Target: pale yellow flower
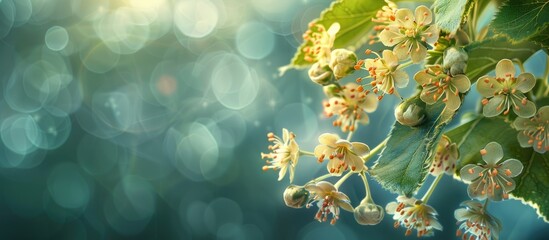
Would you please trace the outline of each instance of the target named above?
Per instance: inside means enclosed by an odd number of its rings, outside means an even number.
[[[344,139],[340,139],[337,134],[324,133],[319,138],[320,145],[317,146],[314,151],[314,155],[318,158],[319,162],[323,162],[325,158],[329,159],[327,166],[329,172],[335,175],[341,175],[342,172],[350,168],[351,171],[358,172],[362,171],[366,169],[362,157],[366,156],[370,151],[369,147],[366,144],[358,142],[350,142]]]
[[[303,37],[306,42],[306,46],[303,50],[305,54],[305,60],[312,63],[319,63],[320,66],[328,65],[337,32],[340,30],[340,24],[336,22],[331,25],[327,30],[323,25],[319,24],[312,24],[303,36]]]
[[[295,139],[295,135],[291,132],[284,128],[283,131],[283,135],[282,139],[270,132],[267,136],[269,141],[274,144],[269,146],[269,148],[272,152],[266,154],[261,152],[261,158],[269,158],[272,160],[267,160],[267,164],[263,168],[264,172],[269,169],[280,170],[278,179],[279,181],[283,179],[287,171],[289,170],[290,176],[290,182],[292,182],[294,178],[295,170],[295,166],[297,165],[299,157],[299,147]]]
[[[330,214],[332,214],[332,218],[330,222],[333,226],[339,218],[340,208],[342,208],[347,211],[353,212],[353,208],[351,204],[348,196],[343,193],[338,191],[336,187],[332,184],[325,181],[321,181],[316,183],[306,185],[304,188],[310,192],[310,201],[306,206],[309,207],[316,202],[319,209],[314,218],[320,222],[328,221],[327,220]]]
[[[530,118],[523,118],[519,117],[514,121],[514,125],[517,130],[519,130],[518,139],[520,145],[524,148],[529,147],[533,147],[534,151],[538,152],[542,154],[549,150],[549,106],[544,106],[539,109],[537,114]]]
[[[502,229],[502,225],[500,221],[487,212],[487,209],[479,202],[469,200],[464,202],[460,205],[466,207],[455,210],[454,215],[458,223],[462,221],[456,234],[458,236],[463,235],[462,239],[477,240],[495,240],[499,239],[499,233]]]
[[[352,131],[356,130],[359,124],[366,124],[370,121],[367,114],[375,111],[378,105],[378,99],[374,96],[370,94],[365,94],[360,86],[354,83],[347,83],[338,94],[330,98],[324,102],[324,112],[327,117],[337,116],[337,119],[333,123],[334,126],[340,126],[343,132]]]
[[[397,199],[398,202],[392,202],[387,205],[386,208],[387,213],[394,215],[392,219],[396,220],[394,224],[396,229],[399,225],[407,229],[405,235],[410,235],[415,228],[418,237],[427,236],[431,236],[434,234],[433,230],[442,230],[442,226],[436,216],[438,215],[435,209],[414,198],[410,198],[399,196]]]
[[[403,70],[398,68],[399,64],[398,59],[392,51],[388,50],[384,50],[381,57],[378,54],[378,58],[364,60],[364,69],[369,72],[369,76],[365,78],[372,78],[370,84],[373,92],[378,95],[380,90],[381,91],[379,99],[381,99],[384,94],[395,94],[399,96],[395,88],[403,88],[407,86],[409,81],[408,74]],[[361,82],[364,78],[360,78],[356,80]],[[369,91],[365,92],[369,94]]]
[[[422,86],[422,91],[420,95],[421,100],[430,105],[435,104],[440,98],[444,102],[449,110],[455,111],[461,106],[461,99],[459,94],[467,92],[470,88],[471,84],[467,76],[461,74],[454,76],[447,75],[439,65],[429,67],[423,71],[417,72],[414,77],[417,83]]]

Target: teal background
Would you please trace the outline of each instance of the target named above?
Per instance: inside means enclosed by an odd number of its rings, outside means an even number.
[[[277,182],[277,173],[260,171],[264,163],[259,152],[268,152],[266,134],[272,131],[280,136],[282,127],[293,131],[302,149],[312,150],[317,143],[317,137],[326,131],[344,135],[322,116],[323,90],[308,79],[306,70],[292,70],[279,78],[277,68],[288,63],[299,44],[308,22],[317,17],[331,1],[285,0],[157,0],[0,0],[0,171],[0,239],[362,239],[403,239],[404,229],[394,229],[390,214],[377,226],[359,226],[350,213],[344,212],[335,227],[312,220],[317,209],[290,209],[283,204],[282,193],[289,183],[287,178]],[[536,216],[535,210],[514,200],[490,204],[490,211],[503,221],[502,239],[545,239],[549,234],[549,226]],[[437,209],[445,231],[437,232],[433,239],[453,239],[456,228],[453,212],[461,201],[468,199],[465,185],[449,177],[444,177],[429,203]],[[400,100],[387,95],[375,113],[371,114],[371,124],[360,128],[353,139],[374,146],[385,138],[394,119],[393,110]],[[326,169],[313,158],[302,157],[297,168],[295,183],[302,184],[325,173]],[[365,194],[359,177],[352,177],[341,188],[356,206]],[[374,200],[383,206],[397,196],[382,190],[377,183],[370,181]],[[545,61],[544,53],[537,53],[526,65],[527,69],[538,76],[542,74]],[[474,111],[479,98],[473,91],[465,101],[464,111]],[[413,93],[413,80],[402,93],[405,97]],[[412,74],[419,69],[411,66],[408,73]]]

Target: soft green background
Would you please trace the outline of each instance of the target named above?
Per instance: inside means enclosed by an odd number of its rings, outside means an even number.
[[[393,228],[393,221],[388,214],[380,225],[367,227],[356,224],[351,213],[343,213],[336,226],[313,221],[316,209],[291,209],[284,206],[282,193],[289,179],[278,182],[276,173],[260,171],[265,161],[260,159],[260,152],[267,152],[266,134],[271,131],[280,134],[283,127],[295,132],[301,148],[312,150],[322,132],[342,133],[321,115],[323,94],[320,88],[308,80],[306,71],[291,71],[279,78],[277,68],[288,63],[299,43],[309,21],[316,17],[331,1],[255,0],[0,0],[0,137],[0,239],[399,239],[403,238],[404,230]],[[490,211],[503,221],[502,239],[542,239],[549,234],[549,226],[537,217],[533,209],[512,200],[490,205]],[[466,185],[445,176],[430,201],[439,213],[445,231],[436,233],[435,239],[452,239],[456,229],[453,212],[466,197]],[[384,139],[394,119],[392,110],[399,100],[388,95],[371,118],[371,124],[360,129],[353,139],[373,146]],[[304,157],[299,161],[295,183],[302,184],[327,170],[313,158]],[[355,206],[363,196],[363,188],[358,177],[353,177],[340,189],[351,197]],[[383,205],[394,200],[394,195],[382,190],[377,183],[371,183],[374,200]],[[540,76],[545,65],[543,54],[536,54],[527,64],[527,69]],[[465,102],[465,110],[474,110],[478,97],[473,92]],[[413,87],[412,83],[402,94],[409,97]],[[419,69],[411,67],[410,74]]]

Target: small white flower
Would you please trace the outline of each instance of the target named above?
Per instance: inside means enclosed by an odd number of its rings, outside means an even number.
[[[375,96],[366,94],[361,91],[361,87],[354,83],[347,83],[342,89],[339,94],[330,98],[324,102],[324,112],[327,117],[337,116],[337,119],[333,122],[334,126],[340,126],[343,132],[352,131],[356,130],[359,124],[367,124],[369,120],[367,113],[375,111],[378,105],[378,100]]]
[[[319,209],[314,218],[320,222],[327,221],[329,215],[332,214],[332,218],[330,222],[333,226],[339,218],[340,207],[349,212],[353,212],[353,208],[350,203],[349,197],[343,193],[338,191],[333,184],[325,181],[319,181],[321,182],[306,185],[305,188],[307,190],[311,193],[311,199],[307,206],[308,208],[316,201]]]
[[[499,239],[499,232],[501,231],[502,225],[500,221],[489,214],[481,203],[469,200],[464,202],[460,205],[466,207],[458,209],[453,213],[458,223],[462,222],[457,231],[456,235],[460,237],[463,233],[463,239],[476,240],[495,240]]]
[[[520,144],[523,148],[529,147],[533,147],[534,151],[542,154],[549,150],[549,106],[544,106],[539,109],[537,114],[531,118],[523,118],[519,117],[514,121],[514,125],[517,130],[519,130],[519,133],[517,137]]]
[[[414,198],[408,198],[400,195],[397,199],[398,203],[393,201],[386,206],[387,213],[394,215],[392,219],[396,220],[394,224],[395,228],[399,226],[406,228],[406,236],[410,235],[415,228],[418,237],[427,236],[433,236],[433,230],[442,230],[442,226],[436,217],[438,215],[435,209],[430,206],[423,203],[421,201]]]
[[[381,91],[379,98],[381,100],[384,94],[395,94],[399,96],[395,88],[403,88],[407,86],[409,81],[408,74],[403,70],[398,68],[398,59],[392,51],[388,50],[384,50],[381,55],[374,59],[367,59],[363,61],[365,70],[369,71],[369,76],[364,78],[372,78],[370,84],[374,93],[377,94]],[[357,81],[361,82],[363,78],[359,78]],[[361,65],[362,61],[359,61],[358,65]]]
[[[362,157],[367,155],[370,151],[369,147],[366,144],[358,142],[351,142],[339,138],[337,134],[323,133],[319,138],[320,145],[317,146],[314,151],[314,155],[317,157],[319,162],[321,162],[327,157],[329,160],[327,167],[329,172],[335,175],[341,175],[342,172],[350,168],[351,171],[358,172],[362,171],[366,169]]]
[[[282,139],[270,132],[267,136],[269,141],[274,144],[269,146],[269,148],[272,152],[266,154],[261,152],[261,158],[270,158],[267,163],[263,168],[264,171],[271,169],[276,170],[280,170],[278,181],[282,180],[289,168],[290,176],[290,182],[292,182],[294,178],[295,166],[297,165],[299,156],[299,147],[295,140],[295,135],[291,132],[284,128],[283,131],[283,137]]]
[[[426,6],[418,6],[415,10],[415,15],[410,9],[400,9],[396,11],[393,23],[385,28],[379,35],[379,39],[385,46],[394,47],[393,51],[394,51],[399,60],[404,60],[411,56],[412,62],[417,63],[423,61],[427,54],[427,44],[434,44],[437,40],[439,35],[439,31],[436,25],[431,25],[433,14]]]
[[[440,98],[444,102],[449,110],[455,111],[461,106],[461,99],[458,93],[466,93],[470,88],[471,84],[467,76],[461,74],[454,76],[447,75],[440,66],[436,65],[428,68],[426,70],[417,72],[414,77],[418,84],[422,86],[422,91],[420,96],[421,100],[430,105],[435,104]]]

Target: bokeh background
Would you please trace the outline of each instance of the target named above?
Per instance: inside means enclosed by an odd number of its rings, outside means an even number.
[[[302,149],[312,150],[322,132],[340,133],[321,113],[322,90],[308,79],[306,71],[290,71],[279,78],[277,68],[287,64],[298,46],[308,23],[331,3],[327,0],[0,0],[0,200],[0,239],[365,239],[402,239],[405,231],[393,228],[392,216],[386,216],[380,225],[367,227],[356,224],[351,213],[343,213],[336,226],[313,221],[316,209],[289,209],[282,202],[282,192],[289,183],[287,178],[278,183],[276,173],[260,171],[264,162],[259,152],[267,152],[266,134],[271,131],[280,134],[283,127],[293,130]],[[503,239],[542,239],[549,235],[549,225],[538,218],[533,209],[512,200],[490,205],[490,210],[504,222]],[[467,198],[465,185],[446,176],[430,200],[439,213],[445,231],[436,233],[435,239],[453,239],[456,229],[453,211]],[[399,101],[394,97],[386,97],[377,111],[371,115],[371,124],[360,129],[353,139],[374,146],[384,139],[394,119],[392,109]],[[295,183],[302,184],[326,171],[314,158],[303,157],[299,162]],[[341,189],[357,204],[364,194],[359,177],[352,177]],[[377,183],[371,182],[375,202],[383,206],[396,196],[382,190]],[[526,64],[529,70],[539,75],[545,65],[543,54],[537,54]],[[479,98],[471,93],[464,108],[473,111]],[[402,93],[407,96],[413,92],[412,85]],[[410,73],[419,69],[412,67]]]

